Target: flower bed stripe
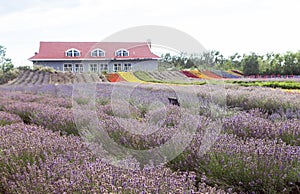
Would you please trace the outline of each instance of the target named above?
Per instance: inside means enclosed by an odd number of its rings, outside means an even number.
[[[136,77],[130,72],[119,72],[118,74],[125,80],[129,82],[144,83],[145,83],[145,82],[141,80]]]
[[[109,82],[116,82],[125,81],[119,74],[115,73],[110,73],[112,74],[107,74],[106,77]]]

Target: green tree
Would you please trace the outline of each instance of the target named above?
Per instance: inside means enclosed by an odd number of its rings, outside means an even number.
[[[166,55],[162,55],[161,59],[161,63],[162,63],[166,64],[167,62],[171,66],[176,69],[189,68],[191,68],[195,66],[194,59],[193,61],[193,56],[188,57],[183,53],[178,54],[180,55],[175,55],[173,56],[169,53],[164,54]]]
[[[243,71],[244,75],[254,75],[259,74],[259,56],[257,54],[253,53],[250,55],[244,55],[242,61]]]
[[[223,55],[219,54],[221,53],[217,51],[207,51],[190,57],[194,63],[194,66],[198,68],[199,69],[214,69],[221,63],[225,63],[225,59],[224,59]]]
[[[283,74],[288,75],[294,74],[296,72],[297,68],[297,61],[296,54],[291,52],[287,52],[283,57],[284,61],[283,70]]]
[[[6,57],[6,48],[0,45],[0,66],[3,73],[10,71],[14,67],[12,63],[11,59]]]
[[[237,53],[235,53],[235,54],[229,57],[228,61],[230,61],[231,65],[231,69],[235,69],[240,70],[244,69],[242,67],[242,61],[241,63],[242,59],[242,56]]]
[[[270,70],[268,74],[282,74],[282,69],[283,59],[281,55],[279,54],[273,54],[270,59],[269,64],[270,62]]]
[[[295,56],[296,60],[295,58],[296,63],[295,72],[292,73],[295,75],[300,75],[300,51],[299,51],[295,53]]]

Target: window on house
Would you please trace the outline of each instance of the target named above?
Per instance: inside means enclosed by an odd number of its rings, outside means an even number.
[[[114,64],[114,66],[113,71],[116,72],[117,72],[117,70],[118,64]]]
[[[98,64],[89,64],[89,71],[92,72],[98,72]]]
[[[108,70],[108,64],[104,64],[103,70],[106,71]]]
[[[80,52],[75,50],[74,51],[74,55],[75,57],[79,57],[80,56]]]
[[[104,57],[105,56],[105,52],[102,50],[100,49],[96,49],[92,51],[91,54],[92,57]]]
[[[114,72],[122,71],[122,64],[114,64],[114,69],[113,67]]]
[[[99,69],[101,71],[107,71],[108,69],[108,65],[106,64],[100,64]]]
[[[129,56],[129,52],[128,51],[124,49],[119,49],[121,50],[116,51],[115,55],[118,56]]]
[[[71,64],[64,64],[63,67],[63,71],[68,71],[72,72],[73,69],[72,68],[73,65]]]
[[[131,70],[131,64],[124,64],[123,69],[124,72],[127,72]]]
[[[118,64],[117,71],[122,71],[122,65],[120,64]]]
[[[66,51],[66,56],[69,57],[79,57],[80,55],[80,51],[76,49],[70,49]]]
[[[83,64],[75,64],[74,67],[74,72],[78,73],[82,73],[83,71]]]

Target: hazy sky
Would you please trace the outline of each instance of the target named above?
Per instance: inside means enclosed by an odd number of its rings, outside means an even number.
[[[12,59],[15,65],[31,65],[27,59],[33,55],[38,49],[40,41],[99,41],[118,31],[139,25],[160,25],[175,28],[188,34],[195,38],[208,50],[218,50],[226,56],[239,52],[240,54],[254,52],[262,54],[269,52],[275,52],[296,51],[300,50],[300,29],[299,25],[300,13],[300,0],[294,0],[171,0],[87,0],[0,0],[0,45],[7,47],[7,56]]]

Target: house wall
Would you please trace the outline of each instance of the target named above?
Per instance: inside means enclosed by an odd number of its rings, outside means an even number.
[[[49,62],[44,61],[41,61],[37,62],[33,62],[34,65],[43,66],[52,67],[53,69],[63,71],[62,64],[63,63],[59,61]]]
[[[56,70],[63,71],[63,65],[67,63],[68,64],[73,64],[73,72],[74,70],[74,64],[83,64],[83,71],[85,72],[89,72],[89,64],[108,64],[108,72],[114,72],[114,64],[121,64],[123,68],[124,63],[125,64],[131,64],[131,67],[132,71],[156,71],[158,68],[158,61],[153,59],[154,60],[142,60],[144,61],[138,60],[140,61],[135,60],[131,60],[123,61],[119,60],[107,61],[44,61],[34,62],[34,65],[45,66],[51,67],[55,69]],[[99,67],[98,70],[99,72]]]
[[[146,60],[144,61],[137,61],[134,65],[132,70],[135,71],[157,71],[158,69],[158,61],[156,60]]]

